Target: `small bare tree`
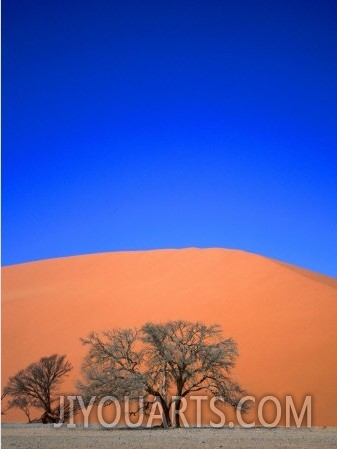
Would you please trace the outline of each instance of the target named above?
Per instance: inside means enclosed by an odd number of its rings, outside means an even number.
[[[127,396],[134,398],[145,397],[145,409],[155,400],[161,402],[164,422],[171,426],[171,410],[173,405],[177,411],[181,406],[181,400],[191,393],[203,390],[214,396],[221,396],[224,403],[235,409],[244,391],[232,378],[231,371],[238,355],[237,346],[232,338],[223,338],[221,328],[217,325],[208,326],[199,322],[171,321],[163,324],[146,323],[141,329],[118,329],[104,332],[101,336],[93,331],[86,339],[82,339],[82,343],[89,346],[89,351],[83,363],[84,382],[79,383],[78,387],[88,399],[94,395],[98,401],[105,396],[113,395],[120,398]],[[175,413],[175,426],[180,427],[179,413]]]
[[[43,410],[43,414],[40,418],[33,421],[39,421],[44,423],[53,422],[58,422],[60,418],[60,414],[59,405],[55,405],[58,399],[56,394],[59,387],[64,378],[72,370],[72,366],[66,359],[65,355],[54,354],[48,357],[42,357],[38,362],[34,362],[24,369],[20,370],[16,375],[10,377],[8,383],[4,389],[4,393],[11,398],[8,404],[10,408],[19,408],[25,412],[29,422],[32,422],[30,412],[32,407]]]

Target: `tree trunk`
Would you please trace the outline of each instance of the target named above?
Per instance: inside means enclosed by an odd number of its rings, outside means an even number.
[[[180,416],[181,403],[182,403],[181,399],[177,399],[176,401],[175,412],[175,426],[176,428],[180,428],[181,427]]]
[[[172,425],[171,419],[170,416],[170,410],[165,400],[161,397],[160,398],[160,399],[163,411],[163,420],[162,418],[163,423],[163,427],[171,427]]]

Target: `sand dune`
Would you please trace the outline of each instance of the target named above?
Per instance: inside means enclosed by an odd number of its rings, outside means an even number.
[[[233,250],[213,249],[205,250],[187,249],[113,253],[63,258],[11,266],[2,269],[2,377],[3,383],[19,369],[42,356],[55,352],[66,353],[75,368],[65,388],[70,389],[74,379],[78,377],[80,362],[85,352],[78,339],[92,330],[140,325],[147,321],[161,321],[173,319],[201,320],[207,322],[218,322],[223,326],[224,334],[235,338],[239,345],[240,357],[235,372],[248,391],[257,396],[272,394],[282,399],[285,394],[292,394],[300,400],[309,393],[313,396],[313,425],[337,425],[336,349],[337,345],[337,280],[253,254]],[[25,419],[19,412],[9,412],[4,420]]]

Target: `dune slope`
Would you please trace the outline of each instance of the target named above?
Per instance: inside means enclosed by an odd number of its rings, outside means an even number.
[[[282,399],[287,394],[293,394],[300,402],[307,393],[313,396],[313,425],[337,425],[336,349],[337,345],[337,280],[260,256],[240,251],[219,249],[184,249],[100,254],[56,259],[10,266],[2,269],[2,380],[5,384],[8,377],[38,358],[55,352],[66,353],[75,368],[66,386],[70,389],[74,379],[79,377],[80,362],[84,354],[79,338],[87,335],[90,330],[102,330],[108,328],[140,325],[149,320],[157,322],[172,319],[200,320],[210,323],[220,323],[226,336],[233,336],[239,344],[240,356],[235,373],[247,390],[257,396],[272,394]],[[24,416],[17,412],[9,412],[4,420],[23,420]]]

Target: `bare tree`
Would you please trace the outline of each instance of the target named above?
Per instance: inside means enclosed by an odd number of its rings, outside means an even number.
[[[89,351],[83,363],[84,382],[77,384],[89,401],[89,396],[96,396],[96,401],[109,394],[121,398],[125,396],[132,398],[145,397],[145,409],[154,401],[160,401],[163,411],[163,420],[168,426],[172,425],[170,416],[172,407],[179,411],[182,399],[194,392],[206,391],[213,396],[221,396],[225,404],[235,408],[242,396],[243,390],[232,378],[231,371],[238,355],[237,346],[232,338],[223,338],[221,328],[217,325],[208,326],[199,322],[172,321],[162,324],[147,323],[140,329],[119,329],[103,332],[102,336],[93,331],[86,339],[82,339],[82,343],[89,346]],[[180,427],[179,413],[175,413],[175,426]]]
[[[56,394],[58,389],[64,378],[72,370],[72,366],[66,359],[65,355],[54,354],[48,357],[43,357],[37,362],[33,363],[10,378],[4,390],[4,394],[10,396],[9,407],[14,407],[22,409],[27,417],[29,422],[32,422],[30,415],[30,410],[32,407],[43,410],[42,416],[36,420],[44,423],[53,422],[58,422],[60,418],[60,412],[59,405],[55,405],[58,398]]]

